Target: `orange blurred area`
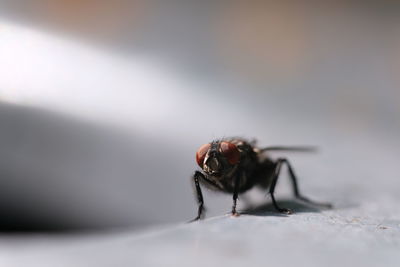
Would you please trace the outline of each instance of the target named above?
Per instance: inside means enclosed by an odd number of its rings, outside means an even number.
[[[288,76],[295,76],[302,75],[307,71],[309,59],[313,56],[311,46],[311,34],[307,24],[307,11],[301,3],[296,3],[269,1],[264,2],[260,1],[252,1],[248,2],[238,1],[234,1],[234,3],[225,7],[222,11],[218,19],[217,30],[216,34],[219,51],[226,65],[232,67],[237,74],[245,75],[257,79],[261,77],[280,80]]]
[[[88,38],[92,38],[105,41],[110,38],[117,38],[127,32],[135,31],[147,15],[149,3],[145,1],[130,1],[120,0],[114,1],[92,0],[59,0],[55,1],[45,0],[35,0],[21,5],[10,3],[11,8],[15,10],[17,14],[21,14],[33,22],[56,31],[64,31],[76,34]]]

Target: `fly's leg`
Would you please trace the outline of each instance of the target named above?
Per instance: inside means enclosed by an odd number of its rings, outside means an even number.
[[[193,176],[193,180],[196,191],[198,206],[198,212],[197,217],[190,221],[191,222],[196,221],[202,218],[202,216],[204,213],[204,202],[202,192],[200,186],[199,179],[202,178],[204,179],[204,175],[200,172],[198,171],[197,170]]]
[[[288,160],[283,158],[278,160],[282,162],[282,163],[286,163],[286,164],[288,168],[290,177],[292,182],[293,190],[294,194],[297,199],[302,200],[302,201],[313,205],[318,206],[329,208],[333,207],[332,206],[331,204],[327,203],[321,203],[313,201],[306,197],[305,197],[300,193],[297,181],[297,178],[295,174],[291,165]]]
[[[278,159],[276,164],[274,172],[272,181],[270,187],[269,192],[271,196],[272,202],[276,210],[282,213],[289,214],[293,213],[292,212],[290,209],[282,208],[277,204],[274,194],[276,185],[278,180],[281,168],[282,164],[283,166],[283,161],[280,159]]]
[[[239,213],[237,213],[236,208],[237,204],[238,194],[240,183],[240,179],[241,175],[239,174],[238,174],[235,179],[235,182],[233,196],[233,204],[231,214],[232,212],[232,216],[239,216]]]

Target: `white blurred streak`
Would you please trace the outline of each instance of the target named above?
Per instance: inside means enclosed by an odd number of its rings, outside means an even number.
[[[155,123],[162,121],[164,117],[175,112],[180,100],[179,90],[181,86],[178,81],[173,79],[172,75],[148,58],[135,57],[128,60],[114,56],[85,45],[24,27],[15,25],[5,22],[1,22],[0,33],[0,97],[2,101],[42,106],[72,113],[82,116],[111,116],[112,121],[118,118],[128,119],[137,126]]]

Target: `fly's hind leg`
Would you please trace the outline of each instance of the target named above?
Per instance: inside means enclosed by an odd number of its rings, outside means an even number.
[[[278,160],[282,162],[282,163],[286,163],[292,183],[293,189],[294,194],[297,199],[302,200],[302,201],[313,205],[318,206],[329,208],[333,207],[332,206],[331,204],[327,203],[322,203],[313,201],[306,197],[305,197],[300,193],[297,181],[297,178],[295,174],[291,165],[288,160],[283,158]]]
[[[280,207],[276,201],[274,194],[275,193],[275,189],[280,172],[282,164],[283,166],[283,161],[280,159],[278,159],[276,163],[275,169],[273,175],[273,176],[270,187],[269,192],[271,196],[272,202],[275,209],[281,213],[290,214],[293,212],[289,209]]]

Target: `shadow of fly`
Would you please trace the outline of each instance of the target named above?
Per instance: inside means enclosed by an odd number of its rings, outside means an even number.
[[[268,191],[271,196],[273,206],[278,212],[286,214],[292,214],[291,210],[280,206],[277,202],[274,195],[276,186],[282,166],[286,165],[288,169],[293,188],[294,196],[298,199],[313,205],[328,207],[332,206],[327,203],[321,203],[315,202],[305,197],[300,193],[296,176],[290,162],[285,158],[279,158],[275,160],[268,157],[265,152],[270,151],[297,151],[304,152],[315,151],[314,147],[283,147],[279,146],[262,148],[257,148],[254,141],[250,142],[240,138],[228,138],[220,140],[215,140],[200,147],[196,154],[196,160],[202,171],[195,171],[192,180],[196,190],[198,205],[198,215],[193,221],[203,218],[204,212],[204,200],[200,185],[213,190],[232,194],[233,200],[233,204],[231,212],[233,216],[239,215],[236,210],[238,195],[247,191],[256,186],[263,188]]]

